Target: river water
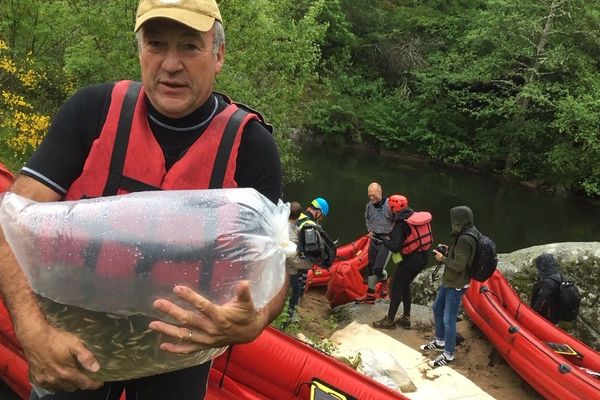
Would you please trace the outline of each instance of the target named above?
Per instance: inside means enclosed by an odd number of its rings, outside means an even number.
[[[330,215],[325,219],[323,226],[333,239],[339,239],[340,243],[349,242],[366,232],[364,221],[364,211],[367,200],[367,185],[373,181],[381,182],[385,195],[399,193],[408,197],[410,207],[416,210],[429,210],[433,216],[432,225],[435,243],[447,243],[450,231],[449,208],[459,205],[468,205],[475,213],[475,224],[481,231],[494,239],[499,253],[505,253],[531,246],[559,242],[582,241],[600,241],[600,206],[573,196],[566,198],[540,192],[516,183],[506,183],[486,174],[463,170],[457,170],[408,158],[401,158],[370,153],[344,147],[320,146],[304,147],[300,153],[303,169],[309,173],[302,182],[286,184],[284,190],[284,201],[296,200],[306,207],[312,198],[321,196],[330,202]]]

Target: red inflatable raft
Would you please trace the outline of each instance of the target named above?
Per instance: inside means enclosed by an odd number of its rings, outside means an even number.
[[[323,286],[327,285],[328,281],[338,268],[343,262],[354,261],[355,264],[362,269],[368,263],[368,249],[370,241],[368,235],[363,235],[355,241],[337,248],[336,259],[332,266],[328,269],[322,268],[314,264],[310,270],[309,268],[305,291],[312,287]]]
[[[490,279],[483,283],[473,281],[462,300],[467,313],[471,319],[484,333],[503,357],[519,375],[547,399],[565,400],[572,399],[600,399],[600,380],[597,374],[600,372],[600,354],[583,343],[549,322],[534,311],[518,297],[500,271],[496,271]]]
[[[13,182],[14,178],[13,174],[10,171],[4,164],[0,163],[0,192],[3,192],[7,190]]]
[[[305,290],[314,287],[327,285],[327,289],[326,296],[332,308],[344,304],[355,301],[355,299],[364,296],[367,290],[367,286],[364,281],[361,271],[368,265],[368,251],[370,240],[369,235],[364,235],[356,240],[337,249],[336,260],[328,270],[315,265],[309,270]],[[382,298],[380,287],[382,285],[378,283],[376,287],[376,299]]]

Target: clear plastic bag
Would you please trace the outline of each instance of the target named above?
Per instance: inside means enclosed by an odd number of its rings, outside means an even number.
[[[211,349],[186,356],[174,355],[160,350],[157,345],[165,339],[147,328],[152,319],[169,320],[152,308],[154,299],[163,298],[189,308],[188,304],[180,301],[172,292],[173,285],[185,285],[195,290],[216,304],[222,305],[235,297],[234,287],[242,280],[248,280],[255,307],[263,308],[283,286],[285,279],[285,258],[287,249],[289,204],[274,204],[254,189],[202,190],[149,192],[67,202],[37,203],[12,193],[5,193],[0,210],[0,220],[5,236],[50,322],[64,329],[78,334],[99,359],[103,367],[98,378],[108,380],[123,379],[154,374],[199,364],[221,353],[224,349]]]

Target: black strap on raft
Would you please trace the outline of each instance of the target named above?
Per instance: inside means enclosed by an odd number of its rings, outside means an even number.
[[[124,166],[126,154],[131,128],[135,108],[142,84],[139,82],[132,81],[129,86],[125,95],[121,109],[118,124],[109,170],[108,178],[102,196],[109,196],[116,195],[118,190],[121,185],[122,173]]]
[[[231,356],[234,345],[230,345],[227,351],[227,355],[225,364],[220,381],[219,382],[219,388],[222,388],[224,383],[224,380],[226,373],[227,368],[230,361]]]
[[[238,108],[230,118],[225,128],[215,159],[209,185],[209,189],[223,188],[222,187],[228,163],[236,136],[237,132],[248,112]]]

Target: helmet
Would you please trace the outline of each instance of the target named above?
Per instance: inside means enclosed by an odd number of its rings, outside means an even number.
[[[329,211],[329,206],[328,202],[324,199],[320,197],[318,197],[311,202],[311,206],[314,208],[318,209],[322,212],[324,216],[327,216]]]
[[[396,213],[408,207],[408,200],[405,196],[397,194],[391,195],[388,199],[389,208],[392,213]]]

